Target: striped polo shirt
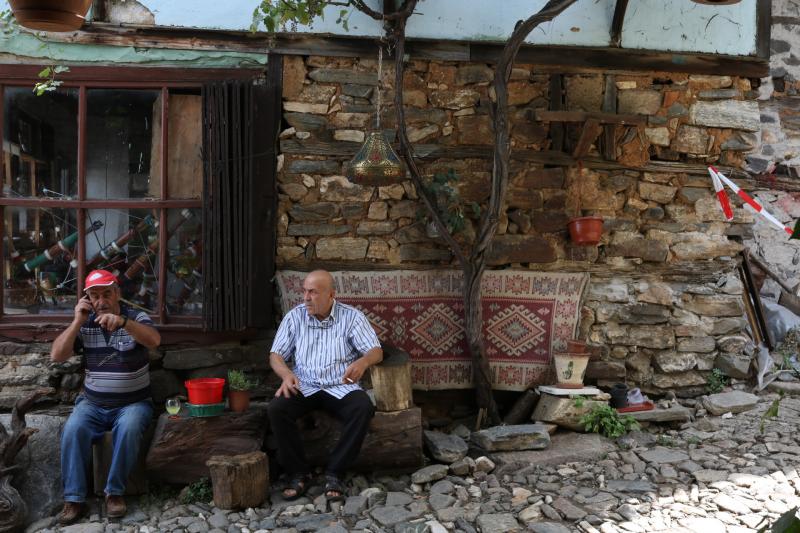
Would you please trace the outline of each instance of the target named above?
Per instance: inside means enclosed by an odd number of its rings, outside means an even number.
[[[370,350],[381,346],[378,338],[366,317],[362,312],[353,307],[334,300],[330,315],[321,321],[309,313],[303,304],[296,306],[282,320],[270,351],[278,354],[288,361],[293,357],[295,363],[294,372],[300,383],[300,390],[305,397],[322,390],[339,399],[353,391],[362,389],[358,383],[348,384],[342,382],[346,367]]]
[[[149,351],[145,346],[136,342],[130,334],[123,328],[110,332],[100,327],[96,320],[96,315],[93,311],[80,329],[80,333],[75,342],[75,353],[83,353],[85,364],[84,396],[95,405],[110,408],[119,407],[151,398],[149,371]],[[137,311],[120,304],[120,314],[142,324],[153,325],[152,321],[146,313]]]

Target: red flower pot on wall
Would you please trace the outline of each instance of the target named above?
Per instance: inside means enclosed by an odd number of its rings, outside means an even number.
[[[9,4],[16,20],[20,25],[33,30],[59,32],[79,30],[85,21],[86,15],[92,3],[92,0],[9,0]]]
[[[603,229],[603,219],[599,217],[591,216],[572,218],[568,224],[571,241],[577,245],[585,245],[587,246],[599,244]]]

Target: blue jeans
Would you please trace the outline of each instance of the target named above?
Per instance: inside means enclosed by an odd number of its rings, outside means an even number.
[[[106,495],[123,495],[128,477],[138,458],[142,437],[152,420],[153,406],[150,400],[143,401],[116,408],[104,408],[93,404],[81,395],[77,398],[75,408],[65,424],[61,440],[61,461],[64,501],[73,502],[84,502],[88,493],[87,480],[92,454],[92,442],[103,437],[106,431],[112,431],[113,445],[112,461],[105,490]]]

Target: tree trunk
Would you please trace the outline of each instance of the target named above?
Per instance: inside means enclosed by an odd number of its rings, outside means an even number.
[[[266,499],[269,482],[267,455],[259,450],[251,453],[232,456],[213,456],[205,463],[209,469],[213,488],[213,500],[216,507],[223,509],[242,509],[250,507],[258,507]]]
[[[482,218],[475,242],[468,257],[449,232],[437,209],[435,200],[427,193],[415,161],[413,149],[407,136],[404,114],[403,89],[406,23],[414,10],[417,0],[405,0],[397,11],[387,14],[381,14],[371,10],[360,0],[354,0],[356,7],[376,20],[393,22],[392,37],[395,47],[395,93],[394,104],[397,118],[400,153],[404,160],[414,183],[439,233],[460,263],[464,276],[465,333],[472,358],[473,375],[478,405],[485,410],[490,424],[497,424],[501,422],[492,391],[491,372],[482,336],[481,280],[486,267],[486,254],[497,229],[499,217],[504,205],[508,184],[508,170],[510,158],[510,139],[508,121],[508,95],[507,86],[514,60],[525,37],[542,22],[550,21],[577,0],[551,0],[536,14],[523,21],[518,22],[498,61],[493,82],[496,100],[492,108],[493,112],[495,138],[492,183],[488,206]]]
[[[4,425],[0,423],[0,533],[21,530],[27,514],[27,507],[16,489],[11,484],[11,480],[14,473],[22,467],[14,464],[16,456],[27,443],[30,437],[39,430],[26,427],[25,414],[41,396],[53,393],[53,389],[38,389],[28,396],[17,401],[12,411],[11,418],[11,434],[9,434]]]

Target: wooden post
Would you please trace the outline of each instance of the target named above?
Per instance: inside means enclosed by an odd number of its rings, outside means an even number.
[[[233,456],[212,456],[206,463],[209,469],[213,488],[213,497],[215,506],[222,509],[236,509],[252,507],[258,507],[266,498],[269,482],[268,463],[266,453],[259,451]]]
[[[413,405],[411,379],[411,367],[409,354],[404,351],[392,346],[384,345],[384,360],[378,365],[371,367],[370,372],[377,410],[381,412],[390,412],[410,409]]]

